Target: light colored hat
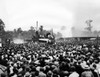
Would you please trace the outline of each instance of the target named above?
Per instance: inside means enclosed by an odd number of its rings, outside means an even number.
[[[85,65],[84,69],[87,70],[89,70],[91,68],[87,65]]]

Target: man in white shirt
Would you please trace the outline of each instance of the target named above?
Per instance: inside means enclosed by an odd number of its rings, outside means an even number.
[[[70,73],[69,77],[79,77],[79,74],[75,71],[75,67],[73,65],[71,68],[71,75]]]

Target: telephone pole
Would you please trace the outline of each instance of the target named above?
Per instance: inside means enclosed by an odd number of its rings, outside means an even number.
[[[36,21],[36,32],[38,29],[38,21]]]
[[[93,20],[87,20],[86,23],[88,27],[86,29],[90,32],[92,32],[92,28],[91,23]]]

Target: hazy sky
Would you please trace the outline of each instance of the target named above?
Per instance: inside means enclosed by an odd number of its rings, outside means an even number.
[[[100,0],[0,0],[0,18],[4,21],[6,28],[6,30],[14,30],[12,29],[20,27],[24,30],[28,30],[30,27],[31,26],[36,26],[36,21],[40,22],[39,23],[39,25],[44,25],[42,26],[46,27],[44,28],[50,30],[48,29],[54,28],[52,29],[56,32],[61,31],[59,32],[63,33],[63,36],[72,36],[71,33],[71,27],[75,27],[82,30],[86,25],[85,21],[89,19],[92,19],[93,21],[92,23],[94,31],[95,29],[100,30]]]

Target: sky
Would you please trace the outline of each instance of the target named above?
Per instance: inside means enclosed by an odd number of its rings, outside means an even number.
[[[40,27],[40,25],[43,25],[45,27],[43,28],[49,30],[53,28],[54,32],[61,32],[64,38],[65,37],[70,37],[72,36],[72,32],[71,30],[73,26],[79,30],[83,30],[87,26],[85,22],[85,21],[90,19],[94,21],[90,24],[93,26],[93,30],[100,30],[100,0],[0,0],[0,18],[4,21],[5,25],[5,29],[8,30],[13,30],[13,29],[21,27],[23,30],[27,30],[31,27],[30,26],[36,27],[36,21],[38,21]]]

